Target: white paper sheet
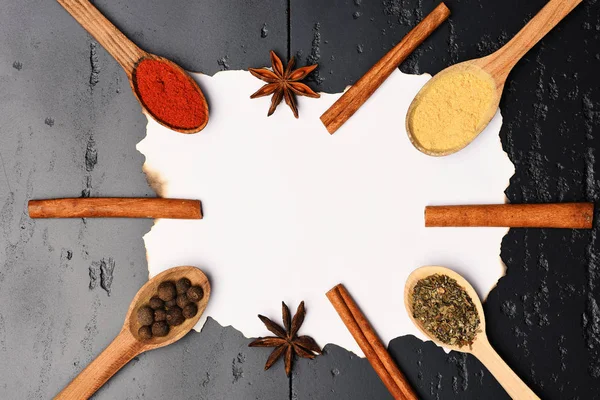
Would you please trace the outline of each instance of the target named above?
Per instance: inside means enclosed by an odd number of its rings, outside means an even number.
[[[505,272],[498,253],[505,228],[424,228],[423,213],[425,205],[504,203],[504,191],[514,170],[498,138],[502,119],[498,113],[486,130],[467,149],[449,157],[433,158],[418,152],[409,142],[404,127],[405,113],[415,94],[430,77],[409,75],[396,71],[373,96],[336,134],[330,136],[318,118],[340,95],[324,93],[320,99],[299,98],[300,119],[296,120],[283,102],[270,118],[266,116],[271,98],[248,99],[263,83],[245,71],[223,71],[214,76],[194,75],[208,97],[211,118],[205,130],[195,135],[177,134],[148,119],[147,136],[137,147],[146,157],[145,170],[160,195],[173,198],[196,198],[202,200],[205,219],[196,221],[159,220],[145,238],[150,276],[177,265],[193,265],[202,268],[210,278],[213,292],[205,314],[252,337],[270,334],[256,316],[260,313],[280,322],[282,299],[294,312],[301,299],[306,302],[307,316],[300,333],[314,337],[321,346],[331,342],[363,355],[324,294],[340,281],[345,284],[386,344],[393,338],[407,333],[423,337],[409,321],[403,303],[404,281],[412,270],[423,265],[441,265],[453,268],[468,278],[483,298]],[[203,326],[204,317],[195,329]]]

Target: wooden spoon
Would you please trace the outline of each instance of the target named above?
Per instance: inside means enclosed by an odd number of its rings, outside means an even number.
[[[404,292],[404,300],[405,306],[410,318],[420,331],[436,344],[454,351],[470,353],[479,359],[494,376],[510,396],[514,399],[540,399],[535,394],[514,372],[502,359],[491,346],[486,336],[485,317],[481,303],[477,294],[471,285],[462,276],[450,269],[439,266],[427,266],[416,269],[407,279]],[[418,281],[434,274],[446,275],[456,280],[459,285],[464,288],[473,301],[479,316],[481,330],[477,335],[473,343],[471,349],[467,346],[460,347],[446,344],[439,341],[423,328],[422,323],[413,317],[412,302],[414,287]]]
[[[207,305],[210,295],[210,285],[208,279],[200,269],[189,266],[182,266],[166,270],[148,281],[138,292],[131,302],[124,324],[120,332],[110,345],[67,386],[54,399],[71,400],[87,399],[93,394],[121,368],[136,356],[146,351],[166,346],[175,342],[187,334],[199,320]],[[138,331],[141,326],[137,319],[136,313],[140,306],[147,305],[151,297],[157,294],[158,285],[165,281],[175,281],[184,277],[188,278],[194,286],[201,286],[204,292],[203,298],[197,303],[198,309],[196,316],[190,319],[186,319],[184,323],[178,326],[171,327],[168,335],[164,337],[154,337],[148,340],[144,340],[138,337]]]
[[[583,0],[551,0],[546,5],[533,19],[505,45],[495,52],[485,57],[464,62],[454,65],[440,72],[429,81],[419,92],[408,109],[406,120],[406,128],[409,138],[414,146],[420,151],[430,156],[444,156],[457,152],[470,144],[488,124],[496,113],[506,80],[509,73],[517,62],[542,38]],[[483,111],[478,113],[478,122],[468,133],[450,144],[440,143],[432,144],[430,140],[424,144],[415,132],[415,123],[414,118],[415,112],[427,96],[428,91],[440,87],[439,82],[444,78],[448,78],[450,74],[464,75],[473,74],[495,87],[490,96],[483,103]],[[457,86],[455,91],[460,91],[461,87]],[[438,108],[449,105],[440,104]]]
[[[125,71],[135,96],[147,113],[160,124],[178,132],[187,134],[196,133],[202,130],[207,124],[209,115],[207,102],[197,83],[178,65],[167,59],[144,51],[132,42],[107,19],[87,0],[57,0],[59,4],[63,6],[117,61]],[[135,82],[135,71],[141,60],[154,60],[165,64],[179,73],[186,78],[199,95],[198,99],[199,105],[199,125],[189,128],[183,128],[172,125],[162,120],[151,112],[143,102]]]

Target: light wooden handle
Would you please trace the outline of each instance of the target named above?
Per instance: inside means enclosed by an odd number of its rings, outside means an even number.
[[[488,66],[488,71],[497,78],[504,77],[503,82],[510,71],[519,60],[567,15],[578,5],[583,1],[581,0],[550,0],[508,43],[499,50],[490,56],[493,60],[493,65]]]
[[[403,61],[443,22],[449,17],[450,11],[444,3],[440,3],[433,11],[414,28],[392,49],[338,99],[320,118],[330,134],[334,133],[356,112]]]
[[[560,203],[558,204],[517,204],[483,205],[437,206],[429,206],[425,208],[425,227],[496,227],[533,228],[558,228],[591,229],[593,223],[594,203]]]
[[[197,200],[170,199],[158,198],[63,198],[65,199],[31,200],[28,207],[30,218],[144,218],[193,219],[202,219],[201,202]]]
[[[496,352],[489,343],[486,337],[478,338],[473,345],[472,352],[492,374],[505,390],[512,399],[517,400],[534,400],[539,398],[515,373]]]
[[[142,346],[128,331],[122,330],[121,332],[106,349],[69,383],[55,398],[58,400],[75,400],[88,399],[119,370],[133,358],[141,352]]]
[[[124,69],[130,78],[136,62],[141,58],[147,54],[134,44],[107,19],[87,0],[56,0],[61,5],[115,58]]]

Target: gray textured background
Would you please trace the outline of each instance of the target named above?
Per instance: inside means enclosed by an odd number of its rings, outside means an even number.
[[[30,220],[26,213],[26,201],[33,198],[92,196],[154,196],[141,170],[144,159],[134,148],[144,135],[145,121],[119,65],[55,1],[2,0],[0,16],[0,399],[43,399],[52,397],[106,346],[119,331],[130,300],[148,277],[143,240],[153,221],[131,220]],[[338,91],[358,78],[436,3],[428,0],[294,0],[291,7],[287,0],[213,0],[169,2],[158,0],[98,0],[94,3],[143,49],[174,59],[187,69],[209,73],[224,69],[266,65],[270,49],[322,65],[312,82],[319,90]],[[600,385],[600,322],[596,226],[593,232],[528,230],[512,230],[503,242],[503,257],[509,272],[485,304],[490,339],[510,364],[544,398],[596,399]],[[598,87],[600,19],[597,0],[589,0],[521,61],[511,76],[502,105],[505,123],[501,134],[504,146],[518,169],[507,194],[512,201],[598,201],[600,194],[595,154],[600,144],[594,134],[600,121],[600,94]],[[296,399],[377,399],[390,398],[367,362],[336,346],[327,346],[323,357],[298,362],[291,380],[286,378],[281,364],[266,372],[261,369],[270,351],[246,348],[249,341],[234,329],[210,320],[202,332],[189,334],[177,344],[142,355],[129,364],[98,392],[96,398]],[[448,0],[454,15],[403,66],[404,71],[433,73],[454,62],[485,54],[507,41],[546,1]],[[389,349],[423,398],[507,398],[505,393],[475,358],[453,353],[447,355],[433,345],[408,336],[393,340]]]

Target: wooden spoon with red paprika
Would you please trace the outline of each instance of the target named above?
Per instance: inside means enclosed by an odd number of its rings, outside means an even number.
[[[178,132],[187,134],[196,133],[202,130],[207,124],[209,115],[207,102],[199,86],[181,67],[169,60],[144,51],[132,42],[107,19],[87,0],[56,0],[120,63],[127,75],[134,94],[144,109],[160,124]]]

